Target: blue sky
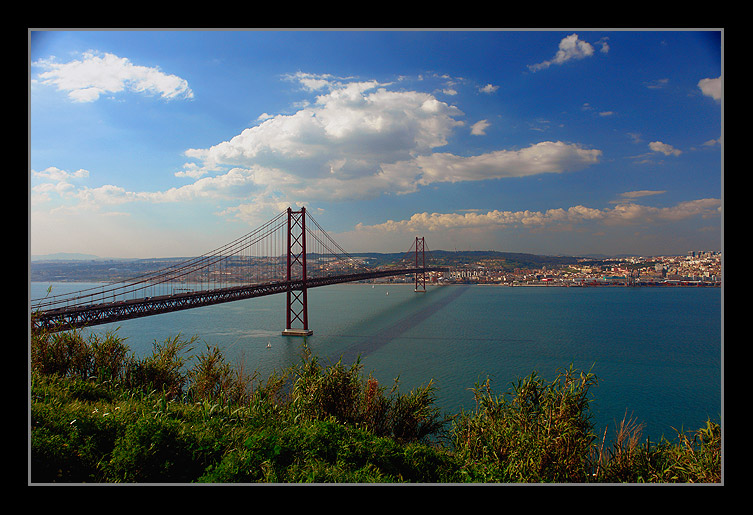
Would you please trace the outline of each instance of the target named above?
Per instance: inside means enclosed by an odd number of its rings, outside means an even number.
[[[351,252],[408,250],[415,236],[425,236],[428,249],[493,250],[558,255],[613,254],[684,254],[690,250],[722,250],[722,39],[720,31],[488,31],[315,30],[305,31],[31,31],[29,41],[30,254],[65,252],[87,253],[105,257],[197,256],[247,233],[287,207],[304,205],[343,248]]]

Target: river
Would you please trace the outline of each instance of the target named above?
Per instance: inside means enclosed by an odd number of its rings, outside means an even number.
[[[609,427],[610,434],[626,413],[645,425],[643,433],[654,441],[662,435],[673,437],[676,429],[694,430],[703,426],[708,418],[719,421],[722,413],[723,377],[722,292],[720,288],[600,287],[579,288],[466,285],[427,286],[427,293],[414,293],[412,284],[340,284],[308,290],[309,326],[314,334],[306,338],[307,345],[324,364],[342,358],[347,364],[360,355],[365,375],[371,374],[389,388],[398,376],[402,393],[433,380],[437,388],[437,405],[449,414],[475,409],[471,387],[489,377],[494,390],[501,395],[512,383],[535,372],[548,381],[571,364],[583,371],[592,371],[600,381],[591,391],[594,424],[599,431]],[[281,336],[285,321],[285,295],[275,295],[93,327],[92,332],[116,330],[137,356],[150,353],[154,342],[173,336],[198,337],[195,355],[208,345],[220,347],[229,361],[243,360],[247,371],[257,371],[261,377],[299,362],[302,337]],[[88,283],[54,283],[53,295],[93,286]],[[31,283],[31,298],[42,297],[49,283]]]

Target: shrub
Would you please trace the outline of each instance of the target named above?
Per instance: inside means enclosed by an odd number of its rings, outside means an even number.
[[[31,336],[31,478],[33,482],[421,482],[708,482],[721,482],[721,425],[708,421],[706,427],[691,433],[679,432],[676,442],[663,439],[656,445],[641,441],[642,426],[626,416],[618,426],[614,441],[596,440],[590,418],[588,392],[596,377],[569,368],[547,383],[534,373],[516,383],[501,397],[493,392],[489,380],[475,387],[476,410],[455,415],[449,434],[435,404],[435,388],[432,382],[402,395],[397,379],[388,391],[373,376],[363,379],[360,360],[348,367],[340,361],[325,368],[304,348],[302,363],[254,385],[241,369],[232,369],[217,347],[207,347],[189,370],[186,352],[195,339],[170,338],[155,344],[152,354],[140,360],[128,355],[127,346],[114,333],[86,338],[74,332]],[[447,446],[429,438],[449,436]]]
[[[188,375],[190,385],[188,390],[189,396],[192,400],[209,400],[218,399],[226,395],[230,387],[232,380],[232,371],[230,366],[226,361],[219,348],[216,346],[210,349],[207,345],[207,352],[199,355],[197,359],[197,363],[192,368]]]
[[[172,338],[167,338],[161,343],[155,340],[152,354],[141,360],[131,357],[127,365],[124,375],[124,386],[130,388],[139,388],[147,391],[154,389],[164,392],[171,399],[182,396],[187,377],[184,367],[188,359],[183,355],[191,350],[191,346],[197,338],[183,339],[180,334]]]
[[[111,386],[77,378],[62,378],[56,375],[44,377],[33,370],[31,396],[31,462],[32,480],[36,482],[89,482],[102,480],[101,463],[113,448],[114,442],[130,422],[133,411],[128,407],[129,403]]]
[[[592,374],[578,373],[571,367],[548,384],[533,374],[514,385],[511,390],[500,398],[493,394],[489,380],[474,389],[477,408],[475,413],[461,413],[456,420],[452,436],[455,452],[466,464],[467,471],[474,477],[480,475],[487,482],[491,473],[494,481],[507,482],[584,482],[590,470],[589,452],[595,439],[588,409],[588,389],[596,380]]]
[[[301,483],[370,483],[415,481],[422,482],[442,481],[453,476],[454,463],[447,454],[423,444],[401,445],[391,438],[378,437],[365,430],[342,424],[331,418],[272,428],[267,427],[251,434],[245,439],[242,449],[226,454],[219,463],[208,468],[199,481],[229,483],[246,482]]]
[[[388,436],[403,442],[423,440],[438,433],[447,421],[441,418],[439,410],[433,405],[435,400],[435,386],[430,382],[427,386],[413,390],[407,394],[400,394],[397,379],[389,393],[371,376],[365,381],[362,376],[363,365],[358,360],[348,368],[340,361],[324,369],[317,358],[304,351],[304,360],[302,365],[294,368],[295,378],[290,405],[295,418],[308,420],[333,418],[339,422],[365,428],[379,436]]]
[[[184,426],[177,420],[165,417],[142,416],[133,423],[128,425],[123,436],[116,441],[107,470],[110,479],[119,482],[189,482],[196,478],[203,470],[202,464],[195,461],[192,449],[194,442],[191,434],[184,431]]]
[[[31,343],[31,364],[32,368],[48,375],[88,377],[91,371],[92,359],[91,351],[86,341],[77,330],[72,332],[50,333],[45,332],[32,334]]]
[[[616,431],[616,436],[611,446],[599,452],[596,480],[600,482],[661,483],[721,483],[721,425],[708,419],[705,427],[693,432],[678,431],[675,443],[663,437],[656,445],[652,446],[648,440],[640,444],[642,425],[632,420],[623,419]]]
[[[98,381],[116,381],[120,380],[125,372],[128,361],[129,348],[122,339],[118,337],[112,332],[108,332],[102,337],[96,334],[91,334],[88,340],[87,344],[90,350],[92,358],[92,372]]]

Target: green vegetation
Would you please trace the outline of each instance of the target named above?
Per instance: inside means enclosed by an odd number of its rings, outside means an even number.
[[[197,339],[172,338],[155,344],[151,355],[137,360],[116,333],[84,337],[77,332],[32,335],[31,346],[31,482],[178,483],[232,483],[245,482],[302,483],[379,483],[556,482],[579,483],[628,482],[717,483],[721,481],[721,427],[713,421],[691,435],[679,431],[676,441],[641,442],[641,425],[625,419],[608,445],[606,432],[598,438],[590,421],[588,391],[597,379],[591,374],[568,369],[550,383],[532,374],[501,395],[495,394],[489,381],[475,386],[476,410],[446,417],[434,406],[435,388],[432,384],[401,394],[397,381],[388,389],[371,377],[363,377],[360,362],[347,366],[341,362],[325,367],[303,345],[301,363],[262,379],[228,363],[218,348],[207,347],[197,356],[190,356]]]

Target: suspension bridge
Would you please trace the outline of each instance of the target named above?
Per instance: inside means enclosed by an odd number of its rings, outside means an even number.
[[[127,280],[60,295],[53,295],[31,300],[31,315],[32,331],[62,331],[280,293],[286,293],[286,325],[281,334],[291,336],[305,336],[314,333],[309,327],[307,290],[314,287],[394,276],[414,275],[415,292],[425,292],[427,275],[432,272],[447,272],[447,268],[427,265],[427,256],[431,259],[423,237],[416,237],[410,249],[399,259],[387,266],[369,267],[362,260],[352,257],[337,244],[304,208],[296,211],[289,207],[253,231],[221,247],[200,256]]]

